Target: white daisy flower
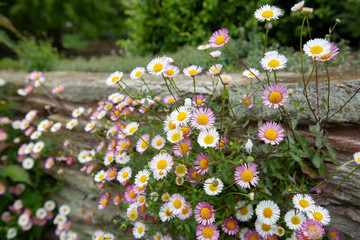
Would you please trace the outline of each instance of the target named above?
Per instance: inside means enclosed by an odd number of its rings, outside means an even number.
[[[29,111],[25,116],[25,120],[26,118],[27,120],[32,121],[36,116],[38,112],[37,110],[33,110]]]
[[[138,172],[135,177],[135,181],[134,182],[137,187],[142,187],[148,183],[149,178],[150,174],[151,174],[149,170],[144,169],[144,170]]]
[[[213,51],[209,53],[213,58],[217,58],[220,57],[221,53],[221,51],[215,50],[217,51]]]
[[[136,209],[135,210],[129,209],[128,209],[126,214],[127,214],[126,216],[129,220],[134,221],[138,218],[138,213]]]
[[[111,74],[110,75],[107,79],[106,82],[106,84],[110,86],[110,85],[114,85],[115,84],[119,81],[120,81],[123,76],[123,73],[118,71],[116,71]]]
[[[25,158],[22,163],[22,167],[27,170],[32,169],[34,165],[34,160],[31,158]]]
[[[255,228],[258,233],[263,237],[265,238],[266,236],[274,234],[276,231],[276,225],[273,224],[269,225],[266,224],[261,222],[258,218],[255,223]]]
[[[129,182],[127,181],[131,178],[132,174],[132,169],[129,167],[125,167],[123,168],[119,171],[117,175],[117,179],[120,183],[124,183]]]
[[[192,65],[188,67],[184,69],[183,68],[183,72],[186,76],[190,77],[193,77],[201,73],[202,72],[202,68],[200,66]]]
[[[37,153],[41,152],[45,145],[44,142],[40,141],[38,142],[34,145],[34,146],[32,150],[32,152]]]
[[[88,132],[92,130],[95,126],[96,122],[94,121],[90,121],[92,122],[87,123],[84,129],[84,131]]]
[[[114,153],[111,151],[109,151],[105,153],[104,158],[104,165],[107,166],[111,164],[114,160]]]
[[[221,64],[217,64],[215,65],[210,67],[209,72],[211,75],[216,75],[220,74],[221,70],[223,66]]]
[[[162,74],[169,63],[166,58],[161,57],[157,57],[151,61],[150,62],[147,66],[147,71],[151,74],[156,76],[160,76]]]
[[[174,78],[179,72],[180,71],[178,67],[173,65],[169,65],[165,68],[164,72],[164,76],[170,78]]]
[[[76,126],[78,125],[78,120],[77,119],[73,119],[69,121],[68,121],[66,125],[66,129],[72,130],[70,129],[72,129]]]
[[[70,206],[65,204],[59,207],[59,213],[66,216],[70,213],[71,209],[70,211]]]
[[[255,211],[259,220],[263,223],[264,223],[268,225],[276,224],[280,217],[280,210],[277,204],[270,200],[264,200],[259,203],[256,208]]]
[[[44,219],[47,215],[47,212],[45,208],[38,208],[36,211],[35,216],[40,219]]]
[[[181,106],[181,107],[175,110],[170,114],[170,118],[172,119],[174,124],[177,126],[188,123],[190,119],[191,115],[191,111],[187,108],[183,106]]]
[[[18,199],[14,201],[13,206],[15,210],[19,210],[23,208],[23,203],[21,199]]]
[[[155,138],[154,136],[151,142],[151,146],[156,149],[161,150],[165,145],[166,140],[161,136],[160,135],[156,135]]]
[[[24,89],[18,89],[17,91],[18,95],[23,96],[27,96],[27,94]]]
[[[251,79],[255,78],[255,76],[259,76],[260,73],[259,70],[258,70],[254,68],[250,68],[249,70],[245,70],[243,73],[243,77],[244,76]]]
[[[99,120],[105,117],[106,116],[106,112],[107,111],[103,110],[101,111],[100,111],[96,117],[97,120]]]
[[[242,240],[247,240],[244,238],[244,234],[250,230],[249,228],[245,227],[241,229],[239,233],[239,238]]]
[[[53,222],[55,225],[65,224],[67,220],[67,216],[59,213],[59,214],[56,215]]]
[[[20,215],[18,219],[18,225],[22,227],[26,226],[29,222],[30,220],[30,218],[28,214],[24,213]]]
[[[301,224],[305,221],[306,221],[306,217],[303,213],[298,210],[295,210],[293,209],[289,211],[286,214],[284,219],[286,224],[289,228],[289,229],[297,231],[298,230],[301,228]]]
[[[331,219],[328,210],[320,206],[312,205],[306,213],[309,219],[313,219],[320,222],[321,224],[325,226],[329,224]]]
[[[20,129],[21,125],[21,121],[20,120],[17,120],[13,121],[11,125],[13,129]]]
[[[34,131],[30,136],[30,138],[31,140],[35,140],[39,138],[42,134],[43,133],[39,131]]]
[[[163,124],[164,124],[164,130],[167,134],[168,131],[176,129],[176,126],[173,119],[172,120],[170,116],[167,116],[166,119]]]
[[[137,130],[139,126],[139,124],[135,122],[132,122],[126,126],[124,130],[123,130],[126,135],[129,136],[133,135]]]
[[[221,193],[224,186],[223,182],[218,178],[212,177],[213,178],[208,178],[204,183],[203,187],[207,195],[213,196],[217,195]]]
[[[261,22],[266,20],[267,21],[274,20],[272,19],[277,20],[281,14],[281,9],[275,6],[271,6],[267,4],[268,5],[263,6],[256,10],[254,14],[256,19],[257,19]]]
[[[298,209],[303,212],[304,212],[308,211],[311,206],[315,204],[315,203],[311,197],[310,195],[302,194],[297,194],[293,197],[292,201],[294,205],[294,207]]]
[[[171,170],[174,164],[174,163],[173,159],[171,155],[167,153],[160,153],[156,155],[155,155],[151,161],[149,165],[155,179],[158,180],[163,179]]]
[[[141,78],[142,76],[145,72],[145,68],[143,67],[137,67],[131,71],[130,76],[131,79],[134,80]]]
[[[6,234],[6,238],[8,239],[12,239],[16,237],[17,235],[17,228],[13,227],[12,227],[8,229]]]
[[[303,8],[305,1],[301,1],[297,3],[291,7],[291,11],[298,11]]]
[[[73,240],[77,239],[77,233],[69,231],[67,234],[67,240]],[[106,238],[104,239],[109,239],[110,240],[110,238]]]
[[[62,124],[59,122],[55,123],[50,129],[50,131],[54,133],[55,132],[56,132],[61,128]]]
[[[144,236],[145,235],[145,231],[146,229],[145,224],[144,224],[140,222],[136,222],[133,229],[133,234],[136,239],[138,239]]]
[[[277,70],[284,69],[288,60],[287,59],[284,55],[277,53],[273,53],[275,54],[268,54],[263,57],[260,62],[262,66],[265,70]]]
[[[115,161],[120,164],[125,164],[129,162],[131,160],[129,155],[125,152],[124,152],[120,154],[117,154],[115,157]]]
[[[207,45],[200,45],[196,48],[199,50],[203,50],[201,51],[206,50],[210,48],[210,44],[205,44]]]
[[[50,121],[46,119],[44,120],[43,120],[38,124],[37,129],[37,130],[42,132],[43,131],[48,127],[50,126]]]
[[[95,182],[99,182],[104,181],[107,176],[107,173],[103,170],[101,170],[95,175],[94,180]]]
[[[182,209],[185,207],[186,203],[186,202],[185,198],[180,195],[181,194],[176,193],[171,196],[169,200],[169,208],[171,212],[176,215],[181,213]]]
[[[356,163],[359,164],[360,164],[360,152],[356,152],[353,156]]]
[[[20,129],[23,130],[24,130],[30,126],[30,121],[26,119],[23,119],[21,122]]]
[[[172,130],[167,132],[167,140],[172,143],[176,143],[181,140],[182,140],[183,136],[183,132],[179,129],[175,128],[177,129]]]
[[[170,210],[170,206],[168,202],[164,204],[163,204],[160,209],[159,214],[160,219],[164,222],[168,221],[174,217],[175,216]]]
[[[219,134],[215,128],[209,128],[211,129],[204,130],[199,133],[197,141],[200,146],[204,148],[212,147],[216,147],[219,140]]]
[[[73,118],[77,118],[78,117],[84,112],[84,108],[83,107],[79,107],[79,108],[73,110],[72,115]]]
[[[247,202],[245,201],[240,201],[236,204],[235,209],[235,214],[236,218],[240,221],[245,222],[249,221],[252,217],[254,213],[253,207],[251,204],[247,204]]]
[[[48,211],[53,211],[55,209],[56,205],[54,201],[50,200],[46,201],[44,204],[44,208]]]
[[[30,153],[32,151],[34,144],[35,143],[31,142],[27,144],[25,150],[24,149],[24,154],[26,154],[26,155]]]
[[[318,38],[307,41],[304,45],[303,48],[303,49],[306,55],[307,55],[310,57],[321,57],[329,53],[331,48],[331,46],[330,42],[324,39]]]

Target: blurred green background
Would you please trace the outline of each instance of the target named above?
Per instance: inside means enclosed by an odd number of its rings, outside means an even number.
[[[278,49],[281,45],[281,51],[288,54],[290,71],[298,67],[297,60],[291,61],[292,54],[299,49],[299,37],[302,14],[298,12],[291,12],[290,8],[298,1],[263,0],[230,0],[80,0],[0,0],[0,26],[0,69],[10,69],[30,71],[35,70],[113,71],[118,70],[128,72],[136,66],[145,65],[155,55],[167,55],[175,58],[177,66],[184,67],[190,64],[206,64],[203,53],[194,49],[198,45],[207,42],[213,31],[222,28],[227,28],[232,38],[230,46],[239,57],[246,58],[248,62],[256,67],[260,57],[265,28],[265,24],[257,21],[254,17],[254,13],[257,8],[266,4],[276,5],[283,10],[284,15],[278,21],[272,21],[272,28],[269,33],[271,48]],[[343,55],[334,62],[345,68],[350,68],[359,62],[358,52],[360,31],[360,0],[311,0],[304,5],[315,9],[310,18],[312,37],[324,37],[337,18],[342,19],[331,40],[339,44]],[[238,65],[224,53],[223,61],[229,71],[236,71]],[[307,40],[307,31],[304,31],[304,39]]]

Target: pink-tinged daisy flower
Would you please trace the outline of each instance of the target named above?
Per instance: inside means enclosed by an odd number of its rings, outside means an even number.
[[[183,137],[189,137],[192,133],[192,131],[190,127],[186,124],[181,124],[183,125],[179,126],[179,130],[183,133]]]
[[[6,191],[6,187],[4,183],[2,183],[4,182],[0,180],[0,195],[3,195]]]
[[[190,202],[186,202],[184,206],[181,211],[177,216],[180,220],[185,220],[189,218],[192,214],[192,210]]]
[[[117,174],[117,170],[116,167],[113,167],[109,168],[106,172],[107,176],[106,179],[107,181],[111,181],[115,179]]]
[[[325,234],[325,230],[321,224],[317,221],[313,219],[308,219],[301,225],[301,229],[296,232],[296,236],[299,240],[306,239],[321,239],[324,234]],[[299,232],[299,236],[298,234]]]
[[[50,169],[55,163],[54,159],[51,157],[50,157],[46,159],[45,166],[44,164],[45,169]]]
[[[160,153],[156,155],[155,155],[151,161],[150,164],[150,168],[153,173],[154,178],[157,180],[163,179],[171,170],[174,164],[174,163],[173,159],[171,155],[167,153]]]
[[[52,89],[52,93],[53,95],[58,94],[59,94],[64,91],[64,86],[63,85],[59,85],[57,86]]]
[[[108,202],[108,197],[106,195],[102,195],[100,198],[98,205],[98,209],[101,210],[102,210],[107,206]]]
[[[242,222],[246,222],[250,220],[252,217],[254,213],[253,206],[246,201],[239,201],[235,206],[235,215],[238,220]]]
[[[244,105],[248,106],[248,109],[252,108],[254,105],[253,101],[254,97],[252,97],[249,95],[243,95],[241,101],[240,99],[240,103],[244,104]]]
[[[320,38],[316,38],[308,41],[304,44],[303,49],[306,55],[307,55],[310,57],[317,57],[321,58],[322,56],[327,55],[330,51],[332,44],[331,46],[330,42],[325,39]]]
[[[168,95],[164,97],[163,100],[164,104],[170,105],[175,103],[178,99],[179,97],[177,95],[171,96],[173,95]]]
[[[97,147],[96,149],[98,153],[99,152],[103,150],[105,146],[105,141],[101,141]]]
[[[192,112],[192,115],[190,121],[191,126],[197,128],[195,129],[204,130],[211,128],[214,125],[215,121],[215,116],[213,111],[209,108],[204,108],[200,107],[202,108],[196,109]]]
[[[24,90],[24,91],[26,94],[30,94],[34,89],[34,85],[31,84],[31,85],[26,86]]]
[[[137,194],[135,193],[136,185],[134,184],[127,186],[124,193],[124,202],[128,203],[129,204],[133,203],[137,201]]]
[[[280,70],[285,68],[288,60],[287,59],[285,56],[277,52],[275,52],[271,54],[265,54],[265,55],[261,60],[260,62],[264,70]]]
[[[260,73],[259,70],[258,70],[254,68],[250,68],[249,70],[245,70],[243,73],[243,77],[244,76],[251,79],[255,78],[255,76],[259,76]]]
[[[117,179],[121,184],[126,183],[128,182],[132,175],[132,169],[129,167],[125,167],[123,168],[119,171],[117,175]]]
[[[201,73],[202,72],[202,68],[200,66],[192,65],[188,67],[184,69],[183,68],[183,72],[186,76],[191,77],[195,76]]]
[[[141,154],[146,151],[147,147],[148,149],[150,136],[149,134],[145,134],[141,136],[137,142],[136,147],[136,151],[140,153]]]
[[[160,216],[161,221],[165,222],[168,221],[174,217],[175,215],[171,212],[170,207],[170,205],[168,201],[167,203],[163,204],[160,209],[159,214],[159,218]]]
[[[284,138],[285,137],[284,130],[278,123],[274,122],[265,122],[267,123],[263,123],[259,128],[258,132],[258,136],[261,140],[265,141],[266,144],[270,143],[272,145],[280,144],[280,143]]]
[[[270,235],[266,235],[268,236],[264,237],[264,240],[278,240],[277,236],[275,235],[277,234],[272,234]]]
[[[150,61],[150,62],[147,66],[147,71],[151,74],[156,76],[160,76],[162,74],[169,63],[166,58],[162,57],[158,57]]]
[[[196,101],[194,96],[193,98],[192,96],[192,104],[195,106],[200,106],[204,105],[204,103],[206,100],[204,96],[202,95],[197,95],[196,97]]]
[[[34,71],[30,73],[25,77],[29,80],[34,81],[40,79],[43,75],[44,74],[40,71]]]
[[[114,152],[110,151],[107,151],[104,156],[104,165],[107,166],[111,164],[114,160]]]
[[[27,121],[32,121],[36,118],[38,111],[36,110],[32,110],[30,111],[25,115],[25,119],[29,120]]]
[[[275,6],[273,6],[266,4],[268,5],[263,6],[256,10],[254,14],[256,19],[258,19],[260,22],[274,20],[272,19],[277,20],[281,14],[281,9]]]
[[[263,240],[263,239],[258,232],[257,232],[253,230],[251,230],[247,231],[244,235],[244,239],[247,240]]]
[[[161,136],[160,135],[156,135],[155,138],[154,136],[151,142],[151,146],[156,149],[161,150],[165,145],[166,140]]]
[[[198,225],[196,231],[197,240],[215,240],[219,239],[220,235],[219,229],[218,231],[216,225],[211,223],[212,224],[204,225]]]
[[[294,12],[301,10],[303,8],[305,1],[301,1],[297,3],[291,7],[291,11],[295,11]]]
[[[217,144],[215,148],[215,149],[219,149],[225,147],[227,142],[228,142],[228,140],[225,136],[221,136],[220,139]]]
[[[198,173],[203,175],[209,171],[209,157],[203,153],[201,153],[196,156],[196,161],[194,163],[194,167],[197,172]]]
[[[230,37],[228,33],[229,33],[227,29],[223,28],[225,29],[220,29],[214,32],[212,35],[209,40],[210,46],[213,48],[218,48],[223,46],[227,43],[228,43],[231,37]]]
[[[334,57],[340,53],[339,50],[339,48],[334,43],[330,42],[331,47],[330,48],[330,52],[328,54],[324,55],[321,57],[316,57],[316,60],[319,61],[323,62],[328,61],[333,59],[337,59]]]
[[[142,186],[147,185],[151,172],[148,170],[144,169],[144,170],[138,172],[135,177],[135,181],[134,182],[137,187],[144,187]]]
[[[113,199],[113,203],[116,207],[117,206],[120,204],[121,198],[121,194],[119,193],[115,193]]]
[[[205,201],[198,203],[195,207],[194,213],[195,215],[195,219],[198,224],[207,225],[213,223],[215,220],[215,211],[214,207],[207,202]]]
[[[220,51],[216,50],[218,51],[213,51],[209,53],[213,58],[219,58],[221,55],[221,51]]]
[[[234,176],[235,181],[240,187],[245,188],[251,188],[251,185],[255,187],[258,183],[259,179],[258,175],[259,173],[256,169],[256,165],[252,164],[244,164],[242,165],[237,167],[235,171]]]
[[[219,77],[223,84],[225,84],[225,85],[229,83],[230,81],[231,83],[232,77],[229,75],[220,75]]]
[[[8,222],[12,220],[12,217],[10,212],[8,211],[6,211],[2,213],[1,216],[1,220],[4,222]]]
[[[116,147],[116,151],[124,151],[129,148],[131,144],[131,140],[128,138],[123,138],[125,139],[121,139],[117,142]]]
[[[216,75],[220,74],[221,71],[223,66],[221,64],[217,64],[215,65],[210,67],[209,72],[211,75]]]
[[[230,235],[235,235],[239,232],[239,228],[238,223],[233,217],[227,217],[229,218],[225,218],[224,221],[221,226],[223,231],[227,234]]]
[[[142,76],[145,72],[145,68],[143,67],[137,67],[131,71],[130,76],[131,79],[134,80],[141,78]]]
[[[287,103],[286,98],[288,98],[289,95],[288,95],[286,87],[279,84],[273,84],[266,88],[263,92],[262,100],[264,105],[268,105],[270,108],[273,104],[275,110],[280,106],[281,106]]]
[[[180,213],[183,207],[185,206],[186,202],[185,198],[180,195],[181,194],[176,193],[171,196],[169,200],[169,208],[171,212],[176,215]]]
[[[164,76],[170,78],[172,78],[176,76],[180,71],[178,67],[173,65],[169,65],[165,68],[164,72]]]
[[[309,219],[313,219],[320,222],[321,224],[325,226],[329,224],[331,219],[328,210],[320,206],[318,206],[314,205],[310,207],[306,213]]]
[[[182,158],[184,155],[185,153],[188,157],[191,150],[192,150],[191,141],[189,138],[184,138],[173,145],[173,151],[174,155]]]
[[[204,45],[200,45],[196,48],[199,50],[203,50],[202,51],[206,50],[210,48],[210,45],[208,44]]]
[[[8,134],[4,131],[0,131],[0,143],[2,141],[6,141],[8,137]]]
[[[199,180],[203,175],[204,174],[200,174],[194,169],[189,169],[187,176],[188,179],[190,183],[197,183]]]
[[[328,231],[328,236],[330,240],[340,240],[341,234],[337,229],[330,227]]]
[[[95,165],[93,164],[91,164],[86,167],[86,172],[87,174],[91,174],[93,172],[94,168]]]

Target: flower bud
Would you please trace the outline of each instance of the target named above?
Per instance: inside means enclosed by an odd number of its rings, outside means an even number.
[[[122,224],[120,228],[121,228],[122,231],[126,231],[127,229],[127,225],[126,224]]]

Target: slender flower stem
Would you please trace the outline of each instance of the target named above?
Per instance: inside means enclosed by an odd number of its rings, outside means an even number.
[[[141,77],[141,79],[144,83],[148,90],[151,97],[152,98],[154,98],[153,92],[151,90],[144,79]]]
[[[193,81],[194,95],[195,102],[197,102],[197,98],[196,87],[195,80],[195,76],[192,76]],[[198,108],[198,105],[197,106]]]
[[[360,165],[357,167],[347,175],[339,185],[328,194],[330,194],[334,192],[348,179],[354,172],[360,168]]]
[[[317,107],[317,113],[319,116],[319,121],[321,117],[320,116],[319,98],[318,80],[318,64],[316,60],[314,60],[315,62],[315,73],[316,79],[315,77],[316,81],[316,91]]]
[[[274,75],[275,83],[279,83],[277,81],[276,70],[274,70]]]
[[[306,16],[307,25],[309,34],[309,38],[312,39],[311,36],[311,32],[309,22],[308,16]]]
[[[326,62],[324,62],[324,64],[327,76],[328,84],[328,89],[327,104],[327,110],[326,119],[328,118],[330,111],[330,87],[331,89],[330,82],[330,78],[329,73]]]
[[[174,78],[169,78],[169,80],[172,85],[177,93],[181,98],[182,99],[183,99],[183,95],[181,93],[174,80],[172,79]]]
[[[267,43],[267,39],[269,30],[269,21],[266,21],[266,32],[264,42],[264,43],[263,58],[265,55],[266,47]]]
[[[176,99],[173,93],[170,88],[168,82],[167,84],[167,80],[165,76],[163,75],[162,75],[165,82],[167,88],[169,92],[172,96],[174,99],[175,100]],[[179,103],[176,101],[175,101],[177,104],[179,107]]]
[[[360,88],[358,88],[356,92],[349,98],[347,102],[344,103],[346,104],[344,104],[335,112],[328,118],[325,120],[330,120],[333,116],[342,110],[352,99],[353,98],[354,98],[356,94],[360,91]]]
[[[304,86],[305,84],[305,77],[304,72],[303,61],[303,57],[302,42],[302,36],[304,25],[306,18],[307,17],[304,17],[301,28],[300,39],[300,48],[301,64],[301,68],[303,80]]]

